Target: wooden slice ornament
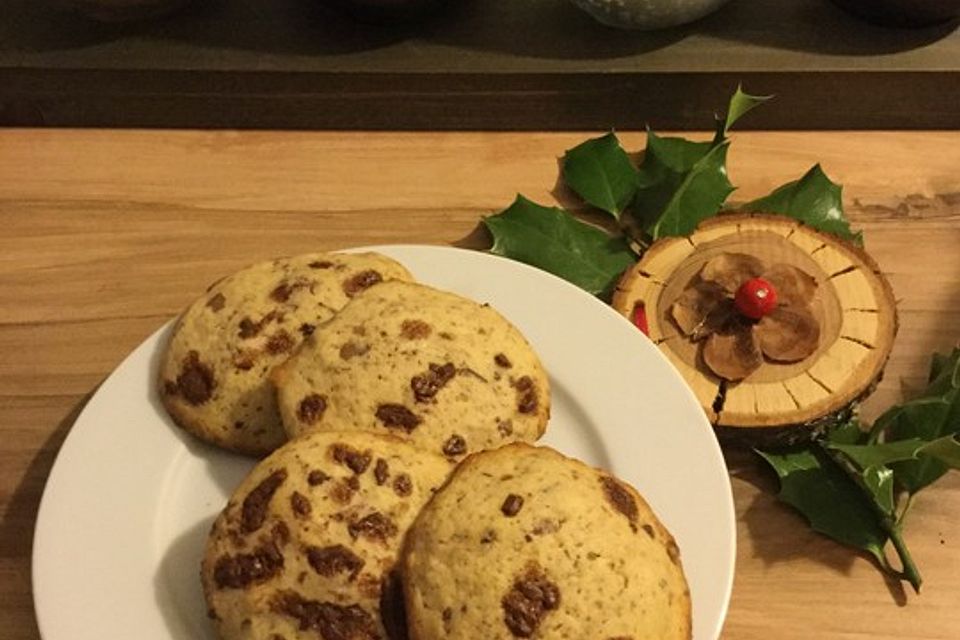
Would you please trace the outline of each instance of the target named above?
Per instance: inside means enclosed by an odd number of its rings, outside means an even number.
[[[854,403],[872,391],[881,376],[897,330],[896,306],[891,287],[875,263],[861,248],[782,216],[763,214],[726,214],[704,221],[691,236],[665,238],[653,244],[638,263],[621,276],[612,305],[636,324],[644,320],[647,333],[688,382],[721,438],[768,444],[803,441],[820,432],[837,417],[850,413]]]

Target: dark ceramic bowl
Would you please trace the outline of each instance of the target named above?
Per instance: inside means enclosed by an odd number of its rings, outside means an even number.
[[[422,17],[450,2],[452,0],[323,0],[327,3],[362,21],[380,23],[386,23],[411,20]]]
[[[869,21],[887,26],[900,27],[920,27],[943,23],[960,16],[960,0],[833,0],[833,2],[849,12]]]
[[[121,22],[154,18],[175,11],[190,2],[192,0],[66,0],[66,4],[70,5],[88,17],[103,22]]]

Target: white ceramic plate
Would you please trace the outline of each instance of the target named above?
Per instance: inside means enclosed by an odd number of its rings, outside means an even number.
[[[43,640],[212,640],[198,578],[199,564],[208,526],[253,462],[200,444],[176,428],[164,412],[154,388],[156,369],[169,324],[139,346],[102,385],[75,423],[50,474],[39,511],[33,553],[34,600]],[[690,390],[654,345],[609,307],[568,283],[526,265],[482,253],[441,247],[390,246],[373,248],[400,260],[423,282],[492,304],[520,328],[540,355],[550,375],[553,393],[552,416],[544,442],[594,465],[605,467],[637,487],[677,539],[692,593],[695,640],[718,637],[731,591],[735,551],[735,525],[731,490],[723,459],[710,427]]]

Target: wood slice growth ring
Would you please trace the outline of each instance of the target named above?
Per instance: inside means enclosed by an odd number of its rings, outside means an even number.
[[[638,263],[621,276],[612,303],[621,314],[634,319],[638,310],[645,314],[649,335],[686,380],[720,435],[759,441],[793,442],[810,436],[831,417],[848,411],[854,402],[869,393],[880,379],[897,331],[896,305],[891,287],[875,263],[861,248],[782,216],[762,214],[726,214],[704,221],[691,236],[666,238],[653,244]],[[737,262],[749,264],[761,276],[766,269],[773,282],[784,282],[778,313],[794,313],[810,320],[778,333],[769,329],[778,323],[742,317],[707,332],[708,338],[698,334],[708,315],[695,324],[676,311],[701,290],[723,297],[728,309],[734,309],[732,292],[747,276],[716,275],[716,265]],[[717,366],[716,345],[735,351],[746,344],[748,368]],[[796,295],[797,287],[785,284],[783,273],[794,274],[792,283],[803,283],[803,296]],[[732,280],[725,288],[717,285],[725,279]]]

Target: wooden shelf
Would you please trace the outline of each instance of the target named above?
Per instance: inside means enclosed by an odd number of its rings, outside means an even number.
[[[850,17],[826,0],[733,1],[716,14],[687,27],[651,33],[617,31],[600,26],[564,0],[459,0],[429,20],[405,26],[360,25],[326,8],[321,0],[203,0],[168,18],[138,24],[102,25],[53,9],[35,0],[0,0],[0,124],[64,126],[406,129],[596,129],[611,128],[704,129],[739,81],[752,93],[777,93],[779,103],[750,115],[743,127],[797,129],[960,128],[960,34],[955,23],[922,29],[898,30],[873,26]]]

